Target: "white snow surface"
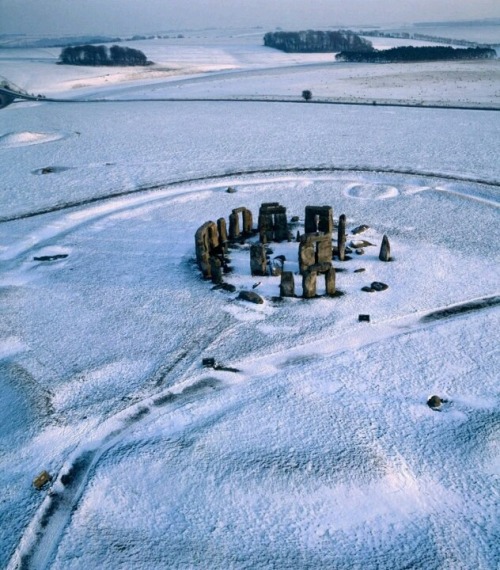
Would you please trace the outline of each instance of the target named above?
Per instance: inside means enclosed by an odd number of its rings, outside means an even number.
[[[498,542],[499,410],[498,303],[432,321],[427,314],[499,296],[498,243],[500,124],[498,112],[316,105],[287,103],[124,101],[100,103],[16,103],[0,111],[0,138],[0,403],[3,430],[0,436],[0,566],[11,568],[356,568],[495,569],[500,562]],[[233,208],[247,206],[256,218],[261,202],[286,204],[288,216],[300,217],[291,231],[303,231],[305,205],[326,203],[347,216],[348,242],[363,239],[375,244],[346,262],[334,261],[339,297],[327,298],[320,278],[317,299],[278,299],[279,277],[251,277],[247,246],[230,249],[232,272],[224,279],[237,287],[235,294],[217,290],[201,279],[194,258],[194,232],[204,221],[227,217]],[[8,60],[1,49],[2,74],[24,87],[42,86],[56,94],[85,82],[85,97],[133,98],[178,89],[188,98],[217,95],[285,95],[287,80],[299,93],[324,71],[303,64],[323,63],[323,56],[290,56],[256,46],[257,34],[239,37],[193,38],[167,43],[186,74],[231,69],[231,74],[173,83],[143,77],[127,83],[104,87],[93,69],[53,67],[54,49],[37,61],[37,52],[19,51]],[[297,243],[271,244],[273,255],[286,255],[285,269],[298,272]],[[50,490],[35,491],[31,480],[45,468],[54,478]],[[383,234],[389,235],[393,260],[385,264],[377,258]],[[237,299],[241,289],[255,290],[265,301],[257,306]],[[236,372],[201,368],[203,357],[213,357]],[[375,280],[389,284],[387,291],[367,294],[360,289]],[[164,43],[143,46],[149,58],[160,61]],[[402,100],[414,97],[411,80],[400,77]],[[438,412],[425,403],[433,393],[447,400]],[[356,237],[351,230],[362,223],[371,227]],[[370,314],[370,323],[358,322],[358,314]],[[301,295],[301,277],[295,274],[297,294]]]

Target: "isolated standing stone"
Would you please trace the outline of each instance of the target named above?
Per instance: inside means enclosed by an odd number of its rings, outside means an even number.
[[[293,272],[286,271],[281,274],[280,291],[280,297],[295,297],[295,284]]]
[[[379,255],[379,258],[381,261],[388,262],[391,260],[390,251],[390,244],[387,235],[384,235],[383,237]]]
[[[345,260],[346,234],[346,218],[345,214],[341,214],[339,218],[338,231],[338,257],[341,262]]]

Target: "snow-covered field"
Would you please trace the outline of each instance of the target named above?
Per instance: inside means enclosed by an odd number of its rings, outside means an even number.
[[[316,105],[291,103],[122,101],[102,103],[16,103],[0,111],[0,378],[2,430],[0,437],[0,566],[14,568],[225,568],[494,569],[500,564],[498,510],[499,455],[498,242],[500,119],[498,112]],[[111,76],[101,81],[99,71],[53,65],[59,50],[38,57],[37,52],[0,50],[0,73],[30,91],[96,98],[184,97],[273,96],[309,88],[327,97],[337,96],[333,81],[320,88],[325,56],[291,56],[259,47],[255,35],[220,38],[187,38],[176,47],[177,78]],[[350,242],[355,225],[371,226],[360,238],[376,244],[347,262],[334,261],[341,297],[277,301],[279,277],[251,277],[244,249],[230,253],[235,272],[225,278],[237,292],[213,291],[194,264],[194,232],[205,220],[227,217],[233,207],[246,206],[256,215],[261,202],[279,201],[303,222],[305,205],[328,205],[347,216]],[[351,66],[338,66],[347,91],[355,92],[361,81],[382,82],[382,73],[395,76],[384,88],[384,98],[416,98],[411,72],[390,66],[365,78]],[[273,245],[274,255],[286,254],[285,268],[297,271],[295,242]],[[238,291],[257,283],[265,304],[255,306],[236,299]],[[473,101],[491,101],[499,81],[492,75],[492,91],[485,80],[476,84]],[[35,491],[31,480],[45,468],[56,478],[50,491]],[[377,259],[382,234],[389,235],[394,261],[386,264]],[[140,48],[166,68],[169,56],[158,43]],[[239,372],[202,369],[203,357],[212,357]],[[434,312],[484,300],[473,310],[430,317]],[[449,400],[438,413],[425,404],[432,393]],[[375,280],[389,284],[387,291],[367,294],[360,289]],[[444,77],[442,98],[454,104],[459,97]],[[464,64],[487,74],[487,63]],[[371,314],[371,323],[358,322],[358,314]],[[225,76],[204,73],[209,71],[231,71]]]

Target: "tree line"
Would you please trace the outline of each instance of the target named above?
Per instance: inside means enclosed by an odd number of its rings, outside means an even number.
[[[336,55],[336,61],[357,62],[384,63],[413,62],[426,61],[455,60],[492,59],[496,57],[496,50],[489,48],[470,48],[464,49],[445,46],[425,46],[421,47],[405,46],[381,50],[374,50],[369,52],[359,51],[342,51]]]
[[[145,66],[150,65],[153,63],[148,61],[146,55],[141,51],[136,49],[114,45],[109,48],[103,45],[80,45],[65,47],[62,51],[58,63],[60,64],[90,66]]]
[[[275,32],[269,32],[264,35],[264,45],[290,53],[338,52],[345,50],[369,51],[373,49],[371,42],[348,30],[330,31],[322,31],[306,30],[308,31],[288,32],[281,31]]]

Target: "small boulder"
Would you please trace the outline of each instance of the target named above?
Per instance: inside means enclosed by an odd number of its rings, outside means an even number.
[[[372,288],[367,286],[365,286],[361,288],[362,291],[371,293],[376,291]]]
[[[236,193],[236,189],[232,187],[228,187],[226,191],[228,193]]]
[[[427,405],[432,409],[436,409],[440,408],[443,402],[443,400],[439,397],[436,395],[432,395],[427,401]]]
[[[291,223],[298,223],[299,221],[299,216],[292,216],[290,220]]]
[[[371,288],[376,291],[380,292],[388,289],[388,285],[384,283],[380,282],[372,282],[371,284]]]
[[[246,301],[257,304],[263,304],[264,302],[263,298],[259,295],[253,291],[241,291],[238,296],[238,299]]]
[[[354,269],[354,273],[361,273],[366,271],[366,269],[364,268],[359,268],[355,270]]]

